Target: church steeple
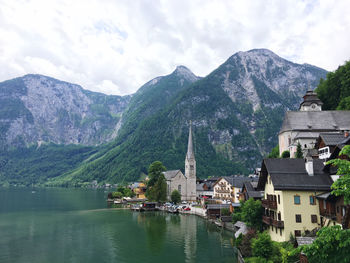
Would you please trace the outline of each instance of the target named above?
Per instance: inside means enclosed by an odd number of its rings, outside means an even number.
[[[188,147],[186,156],[185,161],[185,176],[188,178],[196,178],[196,164],[193,146],[192,135],[192,121],[190,121],[189,133],[188,142]]]
[[[186,157],[188,159],[192,159],[196,158],[194,156],[193,146],[192,137],[192,121],[190,121],[189,133],[188,142],[188,147]]]

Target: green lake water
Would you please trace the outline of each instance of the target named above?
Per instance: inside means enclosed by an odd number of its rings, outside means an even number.
[[[173,215],[160,212],[146,212],[142,213],[108,208],[106,203],[107,193],[101,190],[72,189],[56,188],[31,189],[21,188],[0,188],[0,262],[33,262],[37,263],[44,262],[52,263],[57,262],[126,262],[144,263],[171,262],[236,262],[232,241],[232,233],[223,230],[197,216],[189,215]]]

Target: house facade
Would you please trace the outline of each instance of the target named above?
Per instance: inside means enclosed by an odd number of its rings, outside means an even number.
[[[323,171],[323,162],[320,160],[312,160],[309,156],[307,162],[302,159],[265,159],[262,164],[261,174],[258,184],[258,190],[264,191],[264,199],[261,201],[264,208],[263,222],[272,240],[280,242],[289,240],[291,234],[294,236],[301,236],[303,232],[310,231],[321,226],[318,200],[316,196],[330,190],[332,180],[328,174]]]

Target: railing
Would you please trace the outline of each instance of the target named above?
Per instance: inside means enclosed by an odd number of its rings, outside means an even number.
[[[271,218],[266,216],[263,216],[262,219],[263,223],[268,224],[266,225],[271,225]]]
[[[217,190],[216,191],[216,192],[221,193],[230,193],[230,190],[227,190],[219,189]]]
[[[265,224],[274,226],[278,228],[284,228],[284,221],[278,220],[276,220],[272,218],[267,216],[263,216],[262,220]]]
[[[263,199],[262,202],[262,206],[266,208],[273,209],[277,209],[277,202],[274,200]]]
[[[336,214],[335,212],[331,212],[326,210],[321,210],[320,213],[320,215],[331,219],[333,220],[336,219]]]
[[[272,219],[272,225],[278,228],[284,228],[284,221]]]

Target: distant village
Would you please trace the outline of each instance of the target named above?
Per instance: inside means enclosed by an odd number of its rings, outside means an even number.
[[[167,185],[167,199],[170,200],[171,193],[176,190],[180,193],[182,202],[190,205],[178,206],[182,212],[197,214],[218,222],[222,227],[232,222],[232,218],[222,213],[223,209],[227,209],[232,213],[245,202],[250,199],[260,200],[263,208],[263,215],[261,220],[265,229],[273,241],[283,242],[289,240],[292,234],[300,244],[312,243],[315,238],[315,232],[325,226],[339,225],[345,228],[350,228],[350,214],[344,202],[343,196],[336,196],[331,193],[331,186],[339,177],[336,168],[326,164],[326,161],[338,158],[348,158],[337,155],[345,145],[350,145],[350,111],[322,111],[322,103],[315,92],[309,89],[304,96],[298,111],[287,111],[278,137],[279,145],[279,153],[289,153],[282,158],[272,158],[264,159],[260,167],[256,169],[254,174],[247,176],[230,176],[202,179],[196,178],[196,163],[192,138],[192,127],[189,128],[188,148],[185,160],[185,174],[178,170],[164,171],[164,175]],[[130,190],[134,191],[136,200],[145,200],[146,182],[136,182],[129,185]],[[247,228],[243,222],[238,222],[230,227],[238,233],[247,233]]]

